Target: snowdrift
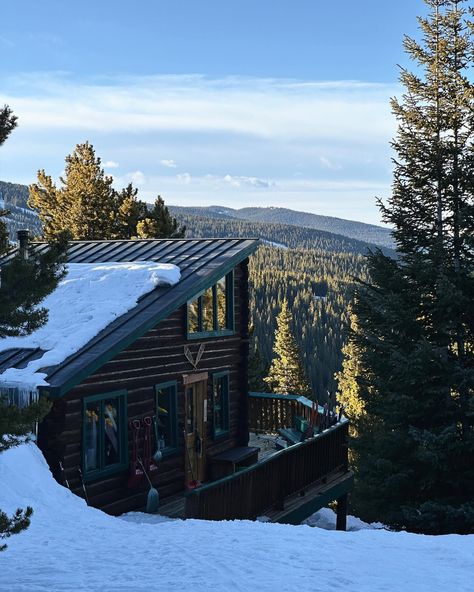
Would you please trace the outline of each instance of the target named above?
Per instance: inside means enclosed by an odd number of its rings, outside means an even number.
[[[8,550],[0,556],[0,592],[110,592],[195,591],[327,592],[333,589],[357,592],[394,591],[434,592],[438,590],[454,590],[461,592],[471,590],[474,570],[474,536],[456,536],[430,537],[375,530],[362,530],[344,533],[303,526],[298,527],[246,521],[234,522],[170,521],[136,513],[123,518],[115,518],[86,506],[85,502],[54,481],[38,448],[32,442],[0,454],[0,508],[10,513],[17,507],[33,506],[34,513],[29,530],[8,539]]]

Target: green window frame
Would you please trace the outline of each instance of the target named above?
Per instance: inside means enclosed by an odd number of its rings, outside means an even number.
[[[220,279],[213,285],[197,294],[195,297],[187,302],[186,311],[186,329],[187,339],[200,339],[208,337],[227,335],[233,335],[235,326],[234,317],[234,273],[231,271]],[[224,310],[222,310],[222,303],[224,300]]]
[[[85,482],[109,475],[127,469],[129,464],[128,453],[127,408],[127,391],[115,391],[83,398],[83,407],[82,452],[82,469]]]
[[[230,413],[229,415],[230,372],[228,371],[217,372],[212,375],[212,402],[213,434],[214,440],[228,435],[229,429]]]
[[[178,451],[179,447],[178,429],[177,420],[177,381],[170,381],[155,385],[155,400],[156,416],[158,439],[157,446],[161,451],[163,456],[167,456]]]

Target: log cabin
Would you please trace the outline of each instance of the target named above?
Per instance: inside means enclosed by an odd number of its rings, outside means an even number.
[[[345,528],[347,497],[353,478],[347,466],[347,421],[343,418],[322,424],[324,414],[316,412],[320,427],[313,436],[262,457],[257,434],[275,434],[298,421],[314,419],[314,410],[298,396],[248,393],[249,315],[249,285],[248,260],[258,246],[258,239],[216,239],[71,241],[68,252],[68,263],[157,262],[178,266],[182,275],[176,285],[160,286],[142,295],[130,310],[116,318],[78,350],[58,364],[40,369],[45,373],[45,384],[38,387],[38,395],[51,399],[52,409],[39,425],[37,441],[55,478],[93,506],[113,515],[144,509],[150,482],[160,491],[160,512],[174,517],[215,519],[254,518],[265,513],[273,521],[296,523],[332,500],[338,500],[338,528]],[[0,377],[9,368],[25,368],[33,360],[42,359],[43,348],[18,348],[0,351]],[[48,248],[44,242],[27,243],[20,235],[20,253]]]

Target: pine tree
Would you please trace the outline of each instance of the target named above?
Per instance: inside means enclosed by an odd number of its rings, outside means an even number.
[[[301,358],[299,348],[291,331],[290,325],[292,317],[288,307],[288,303],[285,299],[282,304],[281,311],[277,318],[277,329],[275,333],[275,341],[273,351],[275,354],[270,367],[268,376],[264,379],[274,393],[285,394],[311,395],[311,389],[307,380]]]
[[[37,308],[41,301],[54,289],[64,273],[64,263],[67,244],[64,236],[60,236],[57,242],[50,244],[50,248],[44,254],[38,255],[33,252],[16,254],[10,261],[3,264],[0,270],[0,340],[7,336],[23,335],[31,332],[47,321],[47,311],[43,308]],[[40,400],[24,410],[12,405],[0,395],[0,453],[19,444],[30,431],[35,421],[39,421],[48,411],[51,405],[45,400]],[[17,534],[28,527],[32,513],[32,508],[28,507],[24,510],[18,509],[11,518],[0,510],[0,540],[4,540],[13,534]],[[16,119],[9,108],[5,107],[0,113],[0,147],[16,125]],[[5,223],[0,219],[0,257],[8,255],[9,247]],[[5,551],[6,545],[0,543],[0,551]]]
[[[393,144],[396,153],[393,192],[386,205],[380,204],[384,221],[394,226],[399,260],[390,260],[378,251],[369,256],[370,283],[359,287],[354,306],[358,326],[352,338],[357,358],[357,384],[364,411],[356,421],[357,488],[358,512],[368,520],[378,519],[393,527],[427,533],[474,532],[474,315],[474,145],[474,87],[468,77],[472,64],[474,28],[463,7],[464,0],[427,0],[429,17],[419,20],[423,33],[423,42],[419,43],[410,38],[405,38],[405,49],[416,62],[421,75],[402,70],[401,81],[406,89],[402,101],[392,100],[392,108],[398,122],[398,132]]]
[[[29,206],[37,212],[42,224],[44,237],[48,240],[56,237],[62,233],[67,233],[69,237],[75,240],[126,239],[145,238],[184,238],[185,227],[179,227],[176,219],[171,216],[162,198],[158,196],[152,208],[143,201],[138,199],[138,190],[130,184],[119,192],[112,187],[113,178],[106,175],[101,165],[101,158],[96,156],[93,146],[86,142],[76,146],[72,154],[66,157],[65,176],[60,178],[61,186],[57,187],[50,176],[43,170],[38,171],[37,182],[29,186]]]
[[[127,187],[117,194],[117,198],[116,213],[114,223],[114,229],[111,238],[122,239],[133,239],[139,237],[137,229],[140,222],[148,217],[148,209],[146,203],[138,199],[138,189],[134,188],[131,183]]]
[[[141,220],[137,225],[137,233],[140,238],[184,238],[186,227],[179,227],[176,219],[172,217],[161,196],[157,196],[153,206],[147,217]]]
[[[266,368],[260,353],[257,340],[254,332],[254,328],[252,325],[249,330],[249,347],[248,370],[248,387],[250,392],[267,392],[268,386],[265,382],[264,378],[268,371],[268,367]]]
[[[342,349],[343,358],[342,369],[335,376],[338,385],[337,392],[337,400],[339,404],[343,406],[345,415],[351,420],[358,420],[363,413],[364,408],[362,398],[361,400],[357,378],[360,374],[359,355],[356,344],[353,339],[349,339]],[[350,334],[357,334],[356,316],[352,314],[350,324]]]
[[[87,142],[77,145],[72,154],[66,157],[65,175],[59,179],[63,186],[59,190],[43,170],[38,172],[38,182],[29,187],[30,192],[29,205],[37,211],[43,226],[44,237],[47,239],[56,237],[60,231],[67,231],[73,239],[93,240],[110,237],[113,232],[114,219],[116,212],[116,195],[112,186],[113,178],[104,174],[100,157],[96,157],[93,146]]]
[[[0,109],[0,146],[4,143],[12,131],[14,130],[17,125],[17,117],[13,113],[11,109],[8,105],[4,105],[4,107]]]

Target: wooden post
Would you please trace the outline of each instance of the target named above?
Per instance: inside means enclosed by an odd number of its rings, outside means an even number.
[[[347,512],[348,498],[348,494],[346,494],[337,499],[337,510],[336,529],[339,530],[345,531],[347,527]]]

